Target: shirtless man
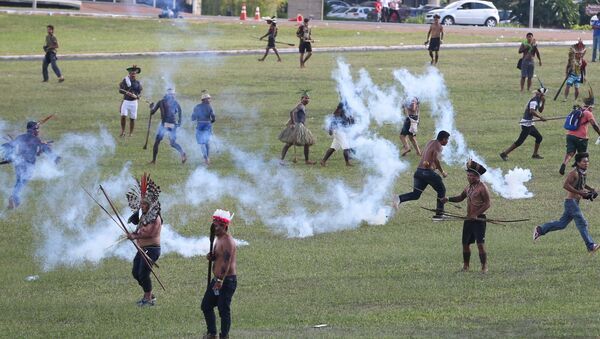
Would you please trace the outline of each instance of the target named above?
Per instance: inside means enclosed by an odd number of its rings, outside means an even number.
[[[400,139],[402,143],[403,147],[401,155],[404,156],[412,150],[406,139],[408,138],[410,142],[415,149],[416,150],[416,154],[420,156],[421,152],[415,137],[416,137],[419,121],[419,101],[417,97],[413,97],[407,104],[403,105],[403,110],[406,117],[403,127],[400,133]]]
[[[221,320],[221,331],[218,338],[228,338],[231,322],[230,305],[237,286],[236,270],[236,245],[234,239],[228,232],[228,227],[232,217],[227,211],[217,210],[213,216],[213,225],[217,239],[213,249],[207,255],[207,260],[213,261],[213,278],[206,290],[201,304],[201,308],[204,314],[207,327],[207,334],[202,338],[207,339],[216,339],[217,335],[216,320],[214,310],[215,305],[218,309]]]
[[[160,242],[160,236],[162,225],[162,219],[160,215],[160,208],[150,208],[157,205],[145,198],[140,204],[142,215],[137,222],[137,231],[127,234],[128,239],[135,240],[137,243],[152,261],[152,263],[156,262],[160,256],[161,251]],[[152,292],[151,269],[146,263],[139,252],[134,256],[132,274],[144,291],[144,297],[136,304],[141,307],[148,306],[155,306],[156,299]],[[136,223],[135,218],[136,214],[134,211],[134,215],[130,218],[130,222]]]
[[[431,58],[431,65],[436,65],[438,61],[438,55],[439,49],[444,37],[443,26],[439,23],[440,17],[438,14],[435,14],[433,18],[434,18],[434,22],[430,26],[430,28],[427,35],[427,39],[426,44],[429,44],[428,51],[429,49],[429,54]],[[435,51],[435,57],[433,56]]]
[[[589,164],[589,157],[588,153],[577,153],[575,157],[574,169],[568,174],[564,182],[563,187],[568,193],[564,202],[564,210],[563,214],[559,220],[550,222],[534,228],[533,237],[534,242],[544,235],[550,232],[564,229],[573,220],[575,220],[575,224],[584,242],[588,252],[592,253],[597,251],[600,247],[600,245],[593,242],[588,230],[588,223],[579,207],[579,202],[581,198],[593,201],[598,195],[595,189],[586,184],[586,174]]]
[[[467,180],[469,184],[460,195],[441,199],[444,203],[448,201],[453,202],[460,202],[467,198],[467,218],[463,224],[462,240],[463,250],[463,266],[462,271],[465,272],[469,270],[470,256],[471,256],[470,245],[475,242],[477,243],[481,265],[481,272],[486,273],[488,269],[487,264],[487,255],[484,247],[486,226],[486,215],[483,213],[490,208],[490,200],[488,188],[484,183],[480,181],[480,176],[486,172],[486,168],[472,160],[467,163]]]
[[[538,57],[539,66],[542,66],[542,62],[536,41],[533,37],[533,33],[526,33],[526,40],[522,42],[519,48],[518,52],[523,55],[522,57],[521,70],[520,91],[523,92],[524,90],[525,79],[527,78],[527,90],[530,91],[532,80],[534,73],[535,64],[534,57]]]
[[[443,214],[444,210],[444,203],[443,199],[446,193],[446,189],[441,177],[434,170],[438,170],[443,177],[447,177],[447,173],[442,168],[439,159],[443,146],[447,145],[450,135],[447,131],[442,130],[438,134],[436,140],[431,140],[426,145],[414,176],[413,191],[402,195],[396,196],[394,202],[394,207],[397,209],[402,202],[419,199],[423,191],[426,189],[427,185],[431,185],[437,193],[437,202],[436,213],[433,217],[433,221],[440,221],[445,219]]]

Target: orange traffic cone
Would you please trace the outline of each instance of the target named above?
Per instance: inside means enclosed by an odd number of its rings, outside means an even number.
[[[261,19],[260,14],[260,10],[258,6],[257,6],[255,11],[255,15],[254,20],[259,20]]]
[[[298,14],[297,17],[293,17],[288,20],[289,21],[294,21],[299,22],[297,23],[303,22],[303,16],[300,14]]]
[[[247,16],[246,9],[246,4],[244,3],[242,3],[242,7],[240,15],[240,20],[246,20]]]

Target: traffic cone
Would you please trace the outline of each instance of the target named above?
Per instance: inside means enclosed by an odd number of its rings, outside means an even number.
[[[297,17],[293,17],[288,20],[289,21],[294,21],[299,22],[297,23],[303,22],[303,16],[300,14],[298,14]]]
[[[255,11],[255,15],[254,20],[260,20],[260,10],[258,6],[257,6]]]
[[[246,4],[244,3],[242,3],[242,7],[240,15],[240,20],[246,20],[247,18],[246,8]]]

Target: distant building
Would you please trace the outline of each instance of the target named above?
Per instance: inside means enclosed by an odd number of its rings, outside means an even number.
[[[322,20],[324,15],[323,11],[324,5],[324,0],[288,0],[288,17],[293,18],[300,14],[304,17],[308,17],[316,19]]]

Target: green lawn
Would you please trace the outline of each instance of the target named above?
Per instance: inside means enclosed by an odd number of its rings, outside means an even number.
[[[244,49],[263,49],[266,45],[266,41],[262,42],[255,39],[266,33],[268,28],[267,24],[252,22],[210,23],[188,20],[184,21],[176,20],[72,17],[58,16],[54,17],[0,14],[0,41],[4,42],[0,47],[0,55],[41,54],[46,32],[46,25],[53,24],[61,47],[58,53],[126,52],[205,50]],[[364,25],[357,25],[356,30],[345,30],[329,28],[328,23],[313,25],[313,37],[319,40],[315,47],[350,46],[383,46],[407,44],[422,44],[426,37],[427,27],[418,33],[400,33],[386,32],[381,28],[375,31],[367,29]],[[462,35],[449,34],[444,43],[487,42],[497,42],[497,36],[479,36],[466,32]],[[294,27],[282,26],[279,31],[278,40],[297,44]],[[520,39],[503,38],[504,41],[520,41]],[[287,47],[281,44],[280,48]]]
[[[508,200],[492,193],[492,207],[487,215],[499,218],[531,218],[531,222],[504,226],[488,225],[487,244],[490,272],[486,275],[479,274],[477,253],[472,253],[472,273],[457,273],[462,263],[460,222],[431,223],[429,213],[417,207],[435,205],[429,187],[419,202],[408,202],[394,219],[382,226],[357,225],[355,229],[290,239],[255,217],[257,212],[247,205],[241,214],[236,195],[254,193],[241,191],[193,207],[178,190],[199,164],[199,151],[192,142],[186,150],[193,158],[183,167],[165,139],[155,168],[146,165],[152,153],[141,150],[148,110],[142,106],[135,136],[119,140],[117,85],[132,62],[141,66],[146,96],[157,101],[168,84],[174,82],[186,119],[205,87],[211,92],[217,117],[214,133],[228,143],[265,160],[277,159],[282,144],[276,139],[302,87],[312,89],[308,125],[319,141],[311,150],[311,158],[319,159],[331,143],[321,126],[323,119],[337,105],[338,97],[331,73],[339,56],[352,65],[355,76],[363,66],[379,86],[393,85],[392,70],[404,67],[420,75],[429,59],[425,52],[315,54],[304,70],[298,70],[296,56],[285,56],[281,64],[270,58],[259,64],[254,56],[214,58],[139,59],[59,62],[67,81],[41,84],[40,62],[1,62],[0,109],[7,130],[24,127],[26,121],[54,113],[58,116],[42,128],[43,137],[57,141],[68,132],[97,134],[101,125],[116,139],[115,153],[99,159],[96,170],[103,181],[119,173],[127,160],[135,176],[149,170],[162,187],[164,196],[179,201],[165,210],[165,220],[186,237],[207,236],[211,212],[216,208],[230,208],[237,212],[233,235],[250,243],[238,249],[238,289],[234,297],[232,338],[378,337],[555,337],[596,336],[600,330],[597,306],[600,293],[598,256],[588,256],[574,225],[544,237],[535,246],[531,243],[532,226],[560,217],[564,192],[558,169],[564,153],[564,131],[560,121],[538,125],[543,136],[542,161],[531,161],[532,139],[511,154],[509,163],[502,162],[497,154],[518,137],[518,123],[530,94],[519,94],[514,49],[441,51],[440,65],[456,115],[456,124],[469,146],[486,159],[489,166],[507,170],[517,166],[530,168],[534,178],[526,185],[535,195],[533,199]],[[1,337],[119,337],[198,337],[205,329],[199,305],[206,277],[206,262],[200,255],[189,259],[175,253],[161,256],[159,271],[168,291],[157,290],[158,306],[140,310],[134,305],[141,292],[130,274],[130,261],[114,258],[72,267],[61,266],[43,273],[38,250],[47,243],[40,222],[47,219],[58,224],[68,211],[45,200],[51,194],[78,194],[82,183],[63,180],[33,181],[28,198],[16,212],[1,211],[3,235],[0,241],[1,330]],[[53,17],[66,52],[114,51],[127,44],[128,50],[160,50],[151,33],[143,36],[141,26],[167,25],[156,21],[93,19]],[[36,42],[43,43],[45,18],[0,16],[2,54],[37,53]],[[359,163],[348,170],[337,151],[326,168],[290,165],[291,173],[311,190],[321,190],[320,180],[339,180],[354,188],[362,187],[369,170]],[[542,49],[544,66],[537,71],[553,94],[562,79],[566,48]],[[216,147],[210,171],[219,176],[246,179],[250,176],[233,163],[227,147]],[[462,167],[446,165],[448,194],[458,194],[467,183]],[[98,210],[79,210],[66,235],[90,229]],[[101,36],[115,37],[121,34],[120,21],[137,25],[129,43],[109,45]],[[410,169],[400,175],[392,189],[395,193],[409,191],[417,158],[410,156]],[[428,105],[423,105],[419,141],[424,144],[433,131]],[[600,239],[596,223],[600,214],[587,200],[581,204],[595,239]],[[590,144],[591,166],[587,183],[598,187],[600,179],[596,157],[598,146]],[[12,184],[12,168],[3,166],[0,174],[2,207]],[[547,100],[546,117],[567,114],[571,103]],[[397,144],[398,125],[372,126],[370,130]],[[247,30],[210,48],[243,48]],[[213,25],[209,30],[222,37],[249,26]],[[6,40],[7,29],[17,22],[23,23],[16,39]],[[186,36],[168,49],[191,49]],[[178,26],[168,26],[165,35],[178,33]],[[28,283],[24,278],[37,273],[41,279]],[[114,196],[119,206],[126,206],[123,195]],[[205,30],[202,25],[192,24],[195,33]],[[191,133],[193,127],[188,119],[183,129]],[[588,74],[593,78],[597,65],[591,64]],[[281,197],[284,212],[291,199]],[[92,34],[98,34],[98,44],[90,44]],[[318,211],[322,207],[314,204],[306,207]],[[315,324],[328,324],[326,328],[314,329]],[[299,194],[300,204],[308,202]]]

